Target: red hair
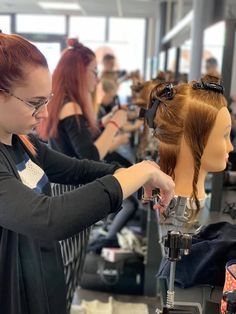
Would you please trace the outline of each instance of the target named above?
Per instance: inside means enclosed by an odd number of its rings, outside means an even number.
[[[0,88],[4,89],[9,91],[14,84],[22,84],[25,79],[26,73],[24,69],[25,65],[38,66],[48,68],[46,59],[40,51],[32,44],[28,41],[22,37],[17,35],[9,35],[1,33],[0,34]]]
[[[88,89],[86,75],[87,67],[95,58],[94,52],[77,41],[77,39],[68,39],[68,48],[64,50],[64,51],[54,71],[52,78],[52,91],[54,96],[48,107],[48,118],[42,122],[38,131],[41,138],[46,140],[50,137],[56,137],[58,132],[59,114],[65,102],[70,101],[80,105],[81,109],[89,124],[90,128],[94,131],[96,130],[96,119],[94,115],[92,106],[88,103],[87,94]]]
[[[11,35],[0,33],[0,88],[5,90],[10,91],[14,85],[22,85],[24,82],[27,74],[24,69],[27,64],[34,67],[43,67],[48,68],[48,65],[46,59],[42,53],[32,44],[28,41],[22,37],[17,35]],[[32,154],[35,155],[36,153],[34,147],[27,137],[23,135],[19,135],[22,141]]]
[[[26,146],[30,153],[34,156],[36,155],[36,150],[34,146],[30,141],[28,137],[25,135],[18,135],[21,140],[25,146]]]

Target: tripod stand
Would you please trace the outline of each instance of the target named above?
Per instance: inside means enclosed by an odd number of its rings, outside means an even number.
[[[185,302],[175,302],[174,298],[175,298],[174,284],[175,278],[176,263],[181,259],[181,255],[188,255],[191,247],[192,241],[192,237],[190,234],[175,230],[170,230],[172,231],[168,231],[167,236],[164,242],[164,245],[168,252],[167,257],[170,262],[170,268],[169,283],[167,293],[167,298],[166,303],[162,310],[158,309],[156,311],[157,314],[181,313],[192,314],[197,314],[201,313],[201,309],[199,307],[197,303],[196,304]],[[179,197],[175,200],[176,204],[173,212],[172,213],[172,217],[176,227],[179,229],[185,224],[186,220],[185,209],[186,209],[187,197]]]

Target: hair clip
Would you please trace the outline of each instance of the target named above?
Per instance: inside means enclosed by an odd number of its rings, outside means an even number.
[[[157,100],[152,100],[152,104],[151,106],[146,112],[145,116],[149,127],[151,128],[155,128],[155,124],[154,121],[156,114],[158,108],[161,102],[160,100],[156,99]]]
[[[163,90],[162,94],[161,92],[161,97],[163,97],[163,96],[168,100],[169,100],[173,99],[174,95],[174,93],[173,84],[171,83],[169,84],[167,84]]]
[[[140,108],[139,114],[139,118],[145,118],[145,116],[147,111],[148,110],[144,108]]]
[[[151,105],[149,109],[145,109],[141,108],[139,115],[140,119],[141,118],[145,117],[147,121],[149,128],[151,128],[155,129],[156,126],[155,125],[154,121],[158,107],[162,103],[161,99],[152,99],[151,101]],[[174,95],[175,95],[173,87],[173,83],[172,85],[171,83],[166,85],[161,93],[160,97],[164,97],[168,100],[169,100],[173,99]]]
[[[152,100],[152,104],[150,108],[149,109],[141,108],[139,112],[139,118],[145,118],[147,121],[147,125],[148,123],[149,128],[155,128],[155,126],[154,121],[157,109],[160,103],[160,100]]]
[[[197,82],[192,85],[192,88],[196,90],[197,89],[207,90],[211,90],[211,91],[219,93],[224,94],[225,88],[221,84],[213,83],[205,83],[201,81],[202,82]]]

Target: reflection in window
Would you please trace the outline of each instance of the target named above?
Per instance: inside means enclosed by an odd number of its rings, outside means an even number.
[[[9,34],[11,33],[11,29],[10,22],[11,24],[11,19],[9,15],[0,15],[0,30],[4,33]]]
[[[36,15],[18,14],[20,15],[16,15],[16,31],[19,33],[33,33],[54,34],[65,34],[65,29],[66,23],[65,16],[57,15]]]
[[[105,35],[106,19],[103,17],[72,17],[70,18],[69,29],[69,37],[78,37],[81,42],[83,43],[86,41],[90,41],[94,42],[98,41],[103,42],[105,39]]]

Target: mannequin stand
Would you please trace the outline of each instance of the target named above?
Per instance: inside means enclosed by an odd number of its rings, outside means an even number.
[[[173,231],[168,231],[168,233],[164,243],[165,248],[167,248],[168,252],[168,257],[167,257],[170,262],[170,271],[169,284],[167,292],[167,297],[166,304],[162,310],[157,309],[155,313],[160,314],[179,313],[200,314],[201,310],[197,304],[190,303],[186,302],[176,302],[175,304],[174,298],[175,294],[174,287],[175,276],[176,262],[181,259],[181,255],[188,255],[190,250],[192,241],[192,237],[190,234],[179,231],[171,230]],[[183,197],[178,197],[177,200],[175,213],[176,217],[174,217],[176,222],[177,222],[176,226],[180,229],[182,221],[182,226],[186,221],[184,216],[187,200],[187,198]]]

